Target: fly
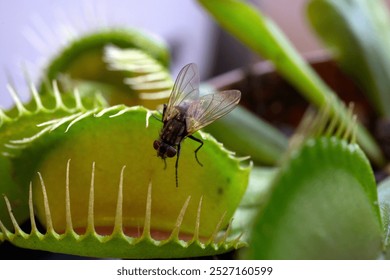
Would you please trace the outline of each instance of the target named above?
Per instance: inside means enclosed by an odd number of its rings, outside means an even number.
[[[198,158],[197,153],[203,145],[203,141],[193,136],[193,133],[213,122],[233,110],[240,100],[241,94],[239,90],[230,90],[199,96],[199,76],[196,64],[192,63],[183,67],[178,76],[174,84],[168,103],[164,104],[162,117],[163,127],[160,133],[159,140],[154,140],[153,147],[157,152],[157,156],[162,158],[166,164],[165,159],[176,156],[175,172],[176,184],[178,188],[178,165],[182,141],[187,137],[199,143],[199,147],[195,151],[195,158],[199,165],[203,166]]]

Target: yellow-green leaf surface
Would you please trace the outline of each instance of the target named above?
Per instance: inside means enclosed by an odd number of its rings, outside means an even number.
[[[15,236],[3,230],[4,236],[13,243],[23,247],[99,257],[149,258],[194,256],[220,253],[243,245],[235,237],[228,242],[227,235],[221,237],[216,233],[226,228],[246,189],[250,168],[245,167],[209,135],[199,133],[197,137],[203,137],[204,145],[197,154],[204,167],[195,162],[194,152],[199,143],[186,139],[182,146],[179,167],[179,187],[175,186],[175,159],[167,159],[167,169],[153,148],[153,141],[158,138],[162,123],[151,116],[152,112],[140,107],[117,106],[107,109],[90,111],[84,114],[78,114],[45,123],[47,131],[32,141],[25,139],[21,141],[21,156],[14,159],[14,164],[21,167],[17,172],[29,174],[23,177],[32,177],[32,196],[37,217],[48,229],[49,234],[41,238],[43,242],[34,242],[39,238],[39,234],[26,235],[20,234]],[[69,234],[57,235],[65,232],[69,233],[70,228],[79,234],[80,239]],[[21,184],[29,185],[29,181],[22,178]]]

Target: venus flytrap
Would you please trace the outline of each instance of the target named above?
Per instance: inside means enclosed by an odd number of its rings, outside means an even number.
[[[41,223],[46,226],[47,233],[39,233],[34,226],[35,220],[31,219],[33,229],[31,233],[23,233],[14,222],[15,232],[2,225],[3,237],[21,247],[88,256],[134,258],[172,258],[218,254],[245,245],[239,238],[239,234],[231,234],[227,228],[246,188],[250,167],[243,167],[241,162],[208,135],[198,132],[197,137],[202,137],[205,144],[199,154],[205,167],[200,167],[192,157],[196,144],[186,141],[183,145],[179,174],[181,179],[179,188],[175,188],[174,162],[169,162],[166,171],[162,161],[156,157],[152,144],[162,124],[151,116],[152,112],[140,107],[126,107],[122,105],[109,108],[78,113],[46,123],[36,135],[20,142],[20,156],[12,162],[20,168],[16,174],[28,174],[19,183],[29,186],[32,180],[29,203],[31,218],[35,213]],[[23,166],[23,162],[30,161],[34,159],[33,166]],[[8,205],[9,214],[12,218],[12,206]]]
[[[31,232],[21,231],[19,219],[14,219],[14,203],[5,195],[4,201],[7,217],[0,217],[0,237],[20,247],[96,257],[147,258],[172,258],[220,254],[243,246],[245,242],[240,239],[242,232],[239,228],[230,229],[231,219],[245,191],[251,166],[244,167],[241,162],[246,159],[238,159],[210,136],[201,132],[195,133],[205,142],[199,156],[205,167],[199,166],[193,157],[194,144],[187,140],[183,146],[179,174],[181,187],[175,188],[174,162],[168,162],[168,168],[164,171],[164,163],[158,159],[152,145],[161,128],[161,123],[150,115],[157,114],[142,107],[127,107],[119,104],[107,108],[91,105],[88,110],[70,111],[60,116],[55,115],[34,124],[34,133],[13,137],[9,144],[15,156],[10,161],[15,168],[13,172],[17,184],[23,187],[25,216],[30,216]],[[110,103],[142,104],[154,108],[157,103],[163,103],[170,92],[172,81],[165,67],[164,56],[165,49],[146,40],[140,35],[129,36],[121,32],[99,32],[76,40],[63,50],[48,66],[45,76],[59,79],[60,88],[76,89],[84,99],[100,91]],[[57,108],[57,100],[65,100],[60,107],[66,107],[73,100],[56,89],[55,99],[48,97],[46,87],[43,83],[38,100]],[[38,221],[46,228],[46,232],[40,232],[37,225]]]

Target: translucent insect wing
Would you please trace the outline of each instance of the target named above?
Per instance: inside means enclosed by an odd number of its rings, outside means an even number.
[[[186,118],[187,132],[190,134],[206,126],[216,120],[222,117],[228,113],[235,108],[235,106],[239,103],[241,95],[240,91],[236,90],[229,90],[227,91],[219,92],[202,96],[200,99],[192,103],[189,108],[187,112],[187,120]]]
[[[168,102],[166,113],[164,117],[164,121],[169,119],[173,117],[176,113],[175,107],[180,106],[184,108],[188,107],[191,102],[199,98],[199,76],[198,72],[197,65],[193,63],[191,63],[183,67],[183,68],[178,75]]]

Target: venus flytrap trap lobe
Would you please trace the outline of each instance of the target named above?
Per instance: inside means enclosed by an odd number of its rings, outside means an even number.
[[[343,121],[335,116],[329,116],[329,109],[325,108],[316,114],[312,110],[308,111],[300,126],[288,153],[270,186],[267,197],[254,221],[249,243],[250,247],[248,253],[245,257],[260,259],[372,259],[381,258],[383,246],[383,234],[382,223],[379,211],[375,181],[369,162],[360,148],[356,143],[356,126],[348,127],[342,125]],[[351,105],[348,112],[349,123],[355,123]]]
[[[109,29],[94,32],[74,39],[49,62],[44,73],[41,89],[44,91],[47,81],[55,79],[59,80],[60,87],[69,90],[77,88],[85,95],[92,95],[97,92],[101,92],[110,105],[125,104],[129,106],[140,105],[153,109],[166,100],[170,92],[173,83],[167,70],[169,58],[167,47],[161,42],[135,30],[128,29],[108,28]]]
[[[168,165],[167,170],[163,170],[159,161],[150,146],[162,124],[150,117],[152,112],[140,107],[127,107],[122,105],[100,110],[95,110],[50,122],[46,126],[53,128],[37,134],[30,143],[24,143],[18,162],[34,157],[36,165],[32,169],[37,171],[42,175],[34,177],[30,199],[30,204],[34,201],[34,213],[47,229],[47,234],[38,234],[36,230],[29,234],[24,234],[17,230],[14,234],[2,225],[3,237],[17,245],[22,247],[96,257],[152,258],[167,258],[212,255],[228,251],[244,245],[238,238],[240,234],[230,234],[229,230],[223,231],[227,226],[246,188],[250,167],[242,167],[240,161],[208,135],[197,133],[197,137],[202,137],[206,144],[202,151],[206,168],[199,167],[193,160],[193,145],[190,141],[184,146],[180,172],[185,175],[191,169],[191,176],[181,176],[180,188],[176,189],[172,163]],[[84,176],[90,172],[93,161],[92,176]],[[61,183],[63,177],[66,183]]]

